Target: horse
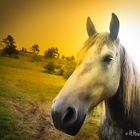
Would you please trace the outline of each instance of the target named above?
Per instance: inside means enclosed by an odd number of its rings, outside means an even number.
[[[99,129],[99,135],[102,140],[131,140],[138,139],[140,135],[140,102],[139,73],[132,59],[126,50],[124,46],[120,43],[119,34],[119,29],[120,23],[118,17],[112,12],[111,20],[109,28],[109,32],[98,33],[90,17],[87,18],[86,29],[87,27],[88,38],[85,42],[82,48],[78,54],[76,67],[73,73],[68,79],[59,93],[53,101],[51,111],[51,113],[54,125],[56,128],[68,134],[73,136],[77,134],[81,127],[88,113],[103,100],[104,104],[104,112],[101,121]]]

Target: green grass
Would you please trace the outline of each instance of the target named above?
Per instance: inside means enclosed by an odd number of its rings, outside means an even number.
[[[53,75],[46,74],[41,72],[42,68],[40,64],[36,63],[29,62],[27,58],[25,59],[23,58],[17,59],[6,57],[0,57],[0,139],[21,139],[19,134],[22,133],[18,131],[16,127],[18,122],[17,121],[18,116],[12,109],[9,102],[4,103],[3,99],[7,101],[8,100],[12,100],[12,102],[18,101],[21,104],[26,104],[29,102],[34,100],[47,101],[51,102],[52,100],[56,95],[64,83],[64,81],[62,77]],[[29,137],[29,135],[28,134],[24,132],[22,138],[23,140],[25,137]]]
[[[0,56],[0,139],[3,140],[30,140],[35,139],[33,133],[25,129],[26,124],[21,124],[22,119],[23,121],[23,116],[26,111],[29,107],[29,103],[35,101],[33,102],[37,102],[48,103],[47,110],[50,110],[51,104],[51,103],[54,98],[58,93],[62,87],[64,85],[65,81],[62,77],[45,73],[42,73],[43,69],[42,65],[45,63],[44,60],[41,62],[30,62],[31,58],[30,54],[24,55],[26,54],[19,55],[19,59],[17,59],[6,57]],[[50,139],[52,139],[57,140],[58,138],[61,140],[65,139],[70,140],[77,139],[81,140],[81,138],[86,139],[86,138],[91,139],[98,139],[98,137],[96,133],[98,133],[98,129],[99,121],[98,119],[93,119],[93,114],[91,113],[87,118],[79,134],[75,137],[69,137],[69,136],[58,131],[52,127],[51,128],[49,132],[53,134],[47,134],[45,135],[50,135]],[[20,126],[25,125],[24,128]]]
[[[29,58],[26,62],[25,60],[27,59],[25,56],[26,59],[24,59],[21,57],[18,59],[7,57],[6,56],[3,60],[2,58],[4,57],[1,57],[0,61],[0,65],[8,67],[16,68],[21,69],[25,69],[35,71],[40,71],[44,69],[38,64],[35,64],[29,61],[31,60]]]
[[[5,135],[9,135],[8,134],[13,132],[13,129],[15,132],[15,123],[16,123],[14,119],[9,113],[5,112],[1,112],[0,115],[0,129],[1,127],[0,131],[1,129],[0,133],[0,137],[4,137]]]
[[[0,92],[1,90],[0,96],[10,97],[13,98],[27,100],[31,98],[40,98],[41,96],[45,97],[46,95],[46,98],[51,100],[58,92],[64,83],[64,82],[63,78],[59,76],[51,75],[43,73],[37,71],[33,71],[24,69],[19,69],[7,66],[3,65],[5,66],[0,65]]]

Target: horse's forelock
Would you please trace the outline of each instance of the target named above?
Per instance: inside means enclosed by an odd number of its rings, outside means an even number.
[[[93,36],[89,37],[87,41],[85,42],[83,47],[80,51],[77,56],[77,61],[78,59],[77,64],[78,66],[82,60],[82,58],[83,60],[86,53],[92,46],[97,45],[97,46],[100,51],[103,47],[105,43],[106,44],[109,46],[112,46],[112,42],[113,43],[109,35],[109,33],[95,33]],[[118,39],[116,41],[118,44]]]

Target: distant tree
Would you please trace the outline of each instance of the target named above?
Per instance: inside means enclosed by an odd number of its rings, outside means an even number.
[[[67,58],[63,55],[61,57],[61,59],[65,60],[63,59]]]
[[[73,56],[68,57],[67,55],[66,60],[70,61],[75,60],[75,57]]]
[[[27,48],[24,48],[24,51],[27,52]]]
[[[73,56],[71,56],[71,60],[75,60],[75,57]]]
[[[59,52],[57,47],[51,47],[50,49],[49,47],[47,51],[45,51],[44,57],[49,58],[59,58]]]
[[[9,35],[1,41],[4,43],[4,47],[2,53],[4,54],[8,54],[10,56],[13,54],[18,54],[19,52],[16,48],[15,42],[13,37],[10,35]]]
[[[22,47],[21,51],[23,52],[27,52],[27,49],[23,47]]]
[[[32,46],[31,49],[34,53],[38,54],[40,50],[39,51],[39,46],[40,45],[36,44]]]

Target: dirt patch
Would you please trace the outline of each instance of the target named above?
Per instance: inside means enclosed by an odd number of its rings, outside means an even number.
[[[32,134],[33,138],[37,140],[55,140],[59,139],[62,140],[67,138],[70,136],[66,136],[59,131],[58,131],[54,128],[50,114],[50,109],[49,109],[51,105],[50,104],[50,103],[33,102],[30,102],[30,108],[28,109],[27,110],[23,117],[23,125],[21,126],[25,126],[27,131]]]
[[[52,127],[52,123],[50,121],[50,117],[49,113],[46,112],[43,107],[39,102],[31,102],[30,105],[30,107],[26,112],[23,117],[23,124],[29,127],[27,128],[30,133],[32,133],[33,137],[39,140],[44,140],[47,135],[48,138],[50,129]]]
[[[86,128],[82,128],[78,135],[77,135],[74,137],[69,136],[58,130],[54,128],[54,126],[52,120],[50,111],[51,107],[51,103],[49,102],[34,101],[24,104],[22,104],[22,103],[10,98],[0,98],[0,102],[2,102],[9,105],[10,107],[10,112],[15,115],[15,118],[17,123],[16,130],[17,128],[17,132],[22,138],[23,134],[26,139],[35,140],[94,140],[98,140],[98,134],[93,135],[92,132],[88,133],[87,132]],[[94,124],[90,125],[93,126]],[[27,136],[28,134],[28,138]]]

